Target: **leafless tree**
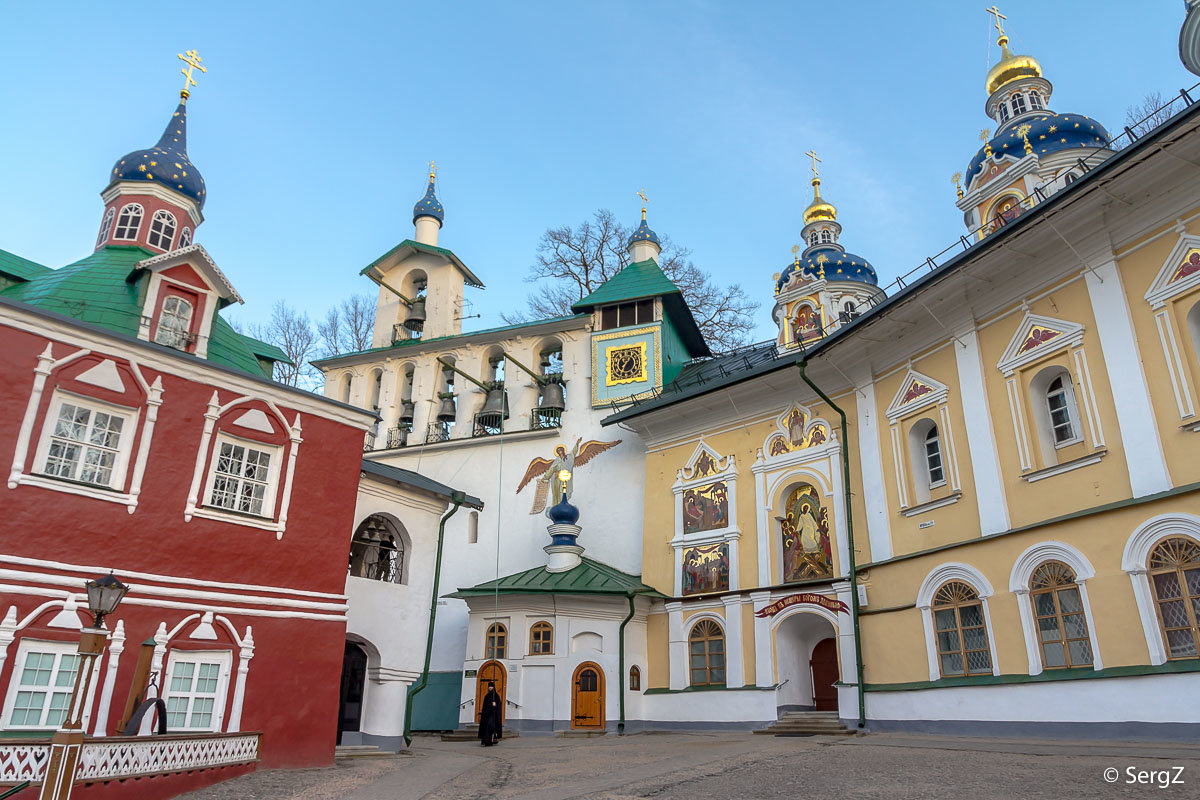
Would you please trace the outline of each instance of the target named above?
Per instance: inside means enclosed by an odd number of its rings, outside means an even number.
[[[270,320],[264,325],[251,325],[247,334],[276,346],[286,354],[293,364],[277,362],[275,366],[275,379],[287,385],[311,390],[315,390],[320,384],[320,373],[309,363],[309,359],[316,355],[319,341],[319,335],[307,314],[295,310],[282,299],[273,306]]]
[[[369,349],[371,345],[374,326],[375,302],[370,296],[363,294],[352,296],[328,311],[324,320],[317,323],[317,331],[321,339],[321,353],[324,358]]]
[[[626,245],[633,230],[618,223],[610,211],[601,208],[577,226],[562,226],[546,230],[539,242],[534,263],[526,280],[539,285],[528,299],[526,312],[501,315],[509,325],[525,321],[571,315],[570,307],[612,277],[630,262]],[[722,287],[715,284],[709,275],[691,262],[691,250],[677,245],[666,236],[661,236],[660,268],[678,286],[710,348],[716,352],[732,349],[747,343],[753,323],[753,315],[760,305],[748,297],[738,284]]]
[[[1155,128],[1173,116],[1172,106],[1163,97],[1160,92],[1155,91],[1146,95],[1141,103],[1127,107],[1125,119],[1125,124],[1138,138]]]

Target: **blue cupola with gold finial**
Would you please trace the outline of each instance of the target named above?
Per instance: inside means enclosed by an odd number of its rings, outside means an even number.
[[[426,193],[414,206],[413,213],[413,220],[415,224],[420,217],[429,217],[434,219],[440,224],[444,222],[444,209],[442,204],[436,196],[435,185],[436,172],[431,162],[431,168]]]
[[[649,260],[658,261],[661,253],[661,243],[659,237],[648,225],[645,204],[647,200],[644,189],[638,192],[638,196],[642,199],[641,220],[638,227],[631,236],[627,244],[627,250],[633,263]]]

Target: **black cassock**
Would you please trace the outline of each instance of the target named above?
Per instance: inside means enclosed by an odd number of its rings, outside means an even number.
[[[483,745],[491,746],[502,737],[502,700],[499,695],[494,689],[490,689],[483,698],[479,726],[479,737]]]

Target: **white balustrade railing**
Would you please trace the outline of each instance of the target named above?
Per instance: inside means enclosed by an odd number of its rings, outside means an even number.
[[[256,733],[210,734],[168,736],[124,737],[85,741],[82,751],[76,781],[85,782],[162,774],[181,771],[250,763],[258,760],[260,735]]]
[[[0,784],[13,784],[27,781],[39,783],[45,773],[50,751],[50,743],[23,744],[13,743],[1,743],[0,748]]]

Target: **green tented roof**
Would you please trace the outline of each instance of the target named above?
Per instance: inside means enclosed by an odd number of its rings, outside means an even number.
[[[663,272],[657,263],[651,259],[629,264],[587,296],[571,306],[573,310],[579,312],[589,312],[597,306],[646,298],[680,293],[679,289]]]
[[[631,575],[597,561],[583,557],[580,565],[568,571],[556,573],[549,572],[545,567],[539,567],[459,590],[446,596],[457,598],[492,595],[496,593],[511,594],[549,593],[570,594],[645,595],[659,597],[666,597],[654,589],[642,583],[639,576]]]
[[[461,260],[458,256],[448,249],[422,243],[407,238],[398,244],[386,253],[361,270],[359,274],[366,274],[403,248],[410,248],[417,251],[441,256],[452,262],[464,275],[467,284],[475,288],[485,288],[482,282]]]
[[[108,245],[78,261],[57,269],[45,269],[22,283],[0,290],[0,296],[99,326],[117,333],[137,337],[141,320],[144,290],[149,276],[141,272],[136,280],[128,280],[138,263],[156,254],[142,247]],[[218,313],[212,326],[206,360],[259,376],[271,377],[258,358],[289,361],[277,348],[237,333]]]
[[[51,271],[52,269],[4,250],[0,249],[0,273],[24,280],[30,280]]]

